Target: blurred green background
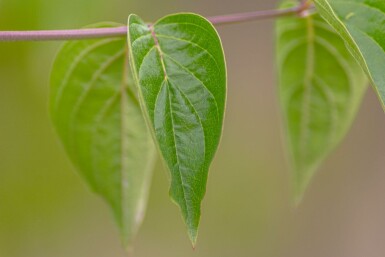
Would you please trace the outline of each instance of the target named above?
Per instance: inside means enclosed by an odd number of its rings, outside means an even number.
[[[203,204],[203,214],[197,248],[193,252],[177,207],[169,201],[167,174],[160,163],[156,169],[146,218],[137,240],[134,257],[192,256],[201,257],[334,257],[381,257],[385,255],[385,185],[384,159],[385,143],[385,117],[373,92],[368,92],[353,128],[344,142],[323,165],[307,193],[302,204],[296,209],[290,206],[289,174],[281,139],[281,124],[277,105],[274,57],[273,20],[243,24],[222,26],[218,28],[223,41],[228,64],[229,92],[224,134],[220,149],[211,169],[206,197]],[[110,211],[101,199],[91,193],[74,170],[56,137],[48,116],[49,71],[60,42],[27,42],[23,43],[0,43],[0,257],[125,257]],[[152,22],[169,12],[192,11],[208,16],[261,9],[274,8],[276,1],[254,0],[164,0],[0,0],[0,30],[64,29],[81,27],[91,23],[108,20],[125,23],[128,14],[135,13]]]

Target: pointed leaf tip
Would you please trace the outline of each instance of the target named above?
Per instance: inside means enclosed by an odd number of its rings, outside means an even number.
[[[197,241],[198,234],[197,233],[197,228],[189,228],[188,231],[189,238],[191,242],[193,250],[194,249],[195,249]]]

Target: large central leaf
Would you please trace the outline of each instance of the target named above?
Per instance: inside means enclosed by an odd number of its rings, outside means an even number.
[[[280,19],[277,23],[277,54],[279,73],[279,89],[281,105],[287,131],[288,147],[292,163],[294,189],[296,201],[299,201],[316,169],[323,160],[345,135],[350,126],[358,108],[367,84],[364,73],[346,48],[344,42],[324,20],[317,15],[302,18],[294,17]],[[284,7],[296,5],[298,1],[286,1]]]
[[[353,55],[358,61],[371,80],[380,99],[383,108],[385,109],[385,0],[315,0],[316,6],[321,14],[343,38]]]
[[[194,14],[177,14],[163,18],[153,25],[149,26],[142,21],[138,16],[130,15],[128,23],[129,27],[128,36],[133,72],[136,78],[142,103],[149,125],[152,129],[163,157],[172,175],[170,194],[179,206],[187,224],[191,240],[195,244],[199,222],[201,202],[204,196],[209,166],[213,158],[220,140],[224,115],[226,95],[226,72],[224,56],[219,36],[214,28],[206,19]]]
[[[132,77],[129,73],[128,54],[125,38],[110,38],[78,41],[72,41],[65,44],[57,56],[52,73],[51,88],[51,111],[54,124],[70,157],[93,190],[102,196],[109,203],[113,210],[125,244],[132,240],[142,220],[144,214],[152,171],[155,149],[150,134],[147,129],[135,91]],[[111,24],[100,24],[96,27],[109,27]]]

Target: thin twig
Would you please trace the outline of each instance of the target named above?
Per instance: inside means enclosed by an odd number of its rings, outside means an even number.
[[[106,28],[85,29],[67,30],[50,30],[28,31],[0,31],[0,41],[39,41],[62,40],[71,40],[88,39],[95,38],[118,37],[124,37],[127,33],[127,27],[123,26],[122,27]]]
[[[216,16],[207,18],[212,24],[217,25],[221,25],[237,23],[252,21],[281,17],[293,15],[297,14],[299,11],[303,9],[302,5],[286,9],[279,9],[259,11],[244,13],[233,14],[221,16]]]
[[[127,29],[126,25],[121,27],[87,29],[65,30],[49,30],[27,31],[0,31],[0,41],[39,41],[62,40],[74,40],[111,37],[123,37],[127,35]],[[293,15],[299,15],[310,7],[310,1],[306,0],[301,2],[298,6],[286,9],[277,10],[268,10],[251,12],[234,14],[219,16],[209,17],[208,20],[215,25],[221,25],[245,22],[271,18],[275,18]]]

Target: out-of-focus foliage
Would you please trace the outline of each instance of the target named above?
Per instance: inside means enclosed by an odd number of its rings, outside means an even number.
[[[51,97],[50,101],[51,117],[69,156],[93,190],[104,198],[113,210],[115,218],[120,229],[123,243],[127,246],[132,242],[142,222],[145,212],[155,158],[155,147],[142,115],[133,80],[129,67],[127,46],[125,38],[109,38],[102,39],[71,41],[64,45],[56,58],[51,77]],[[109,27],[122,26],[121,24],[100,23],[91,27]]]
[[[279,94],[286,130],[289,154],[292,166],[292,176],[294,197],[297,204],[302,198],[303,194],[315,172],[321,163],[345,136],[348,131],[360,105],[362,97],[367,87],[367,80],[364,73],[354,58],[346,48],[344,42],[324,20],[318,15],[311,15],[303,18],[291,17],[278,20],[276,25],[277,43],[276,47],[279,82]],[[283,2],[282,8],[286,8],[300,3],[292,0]]]

